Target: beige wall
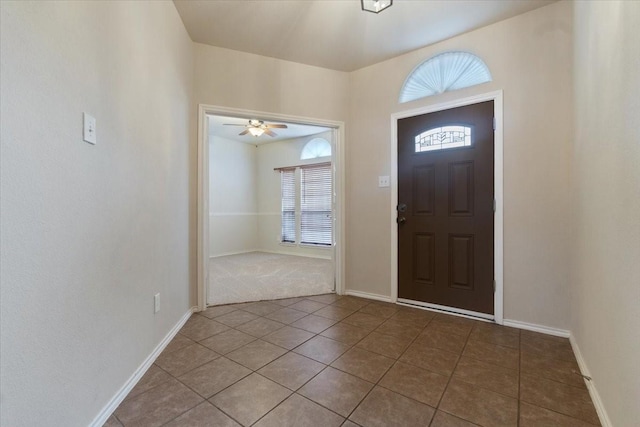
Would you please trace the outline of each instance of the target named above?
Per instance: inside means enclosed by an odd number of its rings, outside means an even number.
[[[571,330],[613,426],[636,426],[640,417],[640,366],[640,203],[640,38],[638,31],[640,20],[640,3],[629,1],[580,1],[575,3],[575,121],[576,137],[572,147],[573,172],[572,177],[574,236],[572,240],[573,264],[571,279]]]
[[[231,140],[210,135],[209,142],[209,209],[210,213],[209,222],[210,256],[217,256],[254,251],[259,247],[258,238],[258,198],[257,149],[255,145]]]
[[[273,168],[330,161],[331,157],[308,160],[301,160],[300,155],[306,143],[318,136],[331,142],[331,132],[324,132],[317,135],[286,140],[260,145],[257,150],[258,181],[259,237],[259,246],[261,250],[294,255],[307,256],[329,259],[332,255],[332,250],[328,248],[318,248],[280,243],[281,231],[281,182],[280,173]],[[297,182],[299,182],[299,175],[297,175]]]
[[[355,72],[350,75],[350,117],[347,139],[347,289],[390,296],[391,216],[391,189],[377,187],[377,176],[390,174],[390,114],[397,112],[497,90],[504,90],[504,274],[504,318],[565,329],[569,326],[567,308],[568,250],[568,184],[569,142],[572,137],[571,61],[572,57],[572,5],[567,2],[560,2]],[[469,51],[481,57],[488,64],[494,82],[401,105],[397,101],[403,81],[415,66],[435,54],[450,50]]]
[[[1,172],[2,287],[1,292],[1,426],[73,426],[88,425],[189,308],[190,259],[193,242],[189,241],[190,218],[191,152],[195,140],[188,123],[195,112],[192,96],[193,47],[172,2],[4,2],[1,6]],[[97,146],[82,142],[82,112],[89,112],[97,118]],[[153,294],[161,293],[161,312],[153,314]]]

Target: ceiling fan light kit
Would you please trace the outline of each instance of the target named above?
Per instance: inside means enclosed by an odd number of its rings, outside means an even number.
[[[224,124],[227,126],[242,126],[246,128],[244,131],[239,134],[241,136],[249,134],[255,137],[259,137],[263,134],[273,137],[277,136],[277,134],[269,129],[276,128],[285,129],[289,127],[284,124],[277,124],[265,123],[264,121],[255,119],[250,119],[247,125],[239,124]]]
[[[378,13],[388,8],[393,4],[393,0],[361,0],[362,10],[374,13]]]

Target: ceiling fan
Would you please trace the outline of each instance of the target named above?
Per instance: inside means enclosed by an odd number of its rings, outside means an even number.
[[[265,123],[264,121],[255,119],[250,119],[248,124],[245,125],[241,124],[224,124],[230,126],[243,126],[246,128],[243,132],[239,133],[240,136],[250,134],[255,137],[260,137],[263,133],[273,137],[278,135],[270,129],[277,128],[283,128],[285,129],[289,127],[284,124],[277,124]]]

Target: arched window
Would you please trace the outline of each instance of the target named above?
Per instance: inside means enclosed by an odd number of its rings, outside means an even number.
[[[314,138],[305,144],[301,154],[301,160],[314,159],[314,158],[331,156],[332,153],[331,148],[331,144],[326,140],[322,138]]]
[[[469,52],[446,52],[435,56],[418,65],[408,76],[400,92],[399,102],[403,103],[448,91],[460,89],[491,81],[492,77],[486,64],[478,57]]]
[[[467,146],[471,146],[471,127],[459,125],[453,125],[440,127],[430,129],[415,136],[415,152],[421,152],[461,147]]]

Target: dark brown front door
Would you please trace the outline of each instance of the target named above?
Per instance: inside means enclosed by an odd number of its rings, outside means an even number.
[[[488,314],[494,314],[494,131],[493,127],[494,103],[490,101],[398,120],[398,294],[399,298],[430,303]]]

